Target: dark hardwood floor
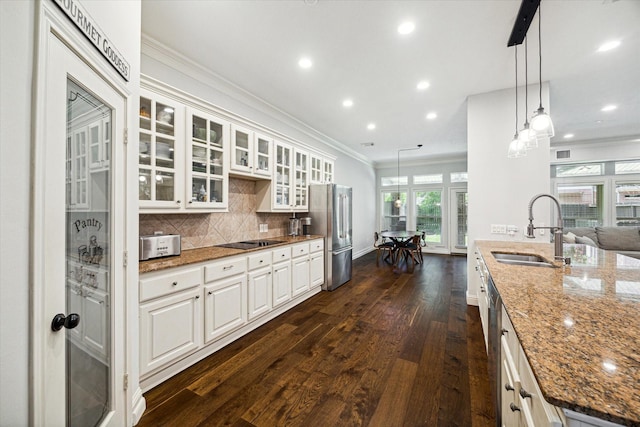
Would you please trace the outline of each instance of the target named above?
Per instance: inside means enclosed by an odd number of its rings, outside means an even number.
[[[487,361],[477,307],[466,306],[466,257],[425,255],[423,264],[396,269],[381,261],[378,265],[373,252],[354,261],[352,281],[332,292],[322,292],[146,393],[147,409],[140,422],[139,426],[332,426],[495,426],[487,370]]]

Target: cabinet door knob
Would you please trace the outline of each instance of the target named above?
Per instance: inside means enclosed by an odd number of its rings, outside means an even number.
[[[524,399],[525,398],[531,398],[532,396],[531,394],[527,392],[524,388],[521,387],[519,392],[520,396]]]
[[[200,296],[198,295],[196,296],[195,297],[196,300],[200,298]]]
[[[502,330],[501,328],[501,335],[503,335],[509,332],[509,331],[503,328]]]
[[[176,203],[179,204],[181,203],[181,200],[177,200]]]
[[[212,295],[214,293],[212,291],[208,291],[208,295]]]
[[[512,402],[511,404],[510,402],[510,408],[513,412],[520,411],[520,408]]]
[[[172,286],[177,286],[178,284],[177,280],[176,282],[175,280],[172,284]]]
[[[509,383],[505,383],[505,388],[507,391],[511,391],[515,390],[513,386],[512,387]]]

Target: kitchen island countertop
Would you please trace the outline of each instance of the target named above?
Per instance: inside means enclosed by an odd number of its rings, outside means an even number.
[[[571,258],[571,265],[564,267],[557,263],[555,268],[510,265],[497,262],[491,252],[496,251],[541,255],[548,260],[553,260],[553,248],[551,244],[487,241],[478,240],[476,245],[485,262],[543,394],[546,400],[553,405],[624,425],[640,425],[640,260],[585,245],[564,245],[564,255]]]
[[[250,249],[236,249],[213,246],[185,250],[181,251],[181,255],[154,259],[139,262],[139,273],[145,273],[202,262],[209,261],[235,255],[242,255],[257,251],[270,249],[286,245],[305,242],[325,237],[321,235],[313,235],[309,236],[281,236],[265,238],[261,240],[275,240],[283,242],[266,246],[262,246]]]

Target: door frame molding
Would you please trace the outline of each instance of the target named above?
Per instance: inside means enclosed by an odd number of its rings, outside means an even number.
[[[48,67],[47,59],[52,36],[57,38],[123,99],[122,129],[129,129],[129,112],[135,103],[131,91],[119,76],[84,38],[52,1],[36,0],[33,74],[32,107],[31,169],[30,222],[30,257],[29,288],[30,297],[29,352],[29,425],[43,425],[47,423],[44,410],[46,406],[45,381],[47,374],[44,363],[47,352],[46,336],[43,330],[52,320],[44,318],[45,297],[44,284],[45,249],[41,243],[47,215],[44,211],[45,202],[46,162],[45,156],[47,113],[46,103]],[[123,267],[123,254],[133,246],[127,230],[138,232],[130,211],[134,208],[137,222],[137,205],[131,204],[133,190],[126,188],[126,177],[134,170],[126,161],[132,148],[124,144],[124,134],[112,136],[112,163],[119,176],[112,179],[112,212],[124,213],[125,217],[116,228],[112,226],[112,269],[122,268],[121,284],[113,287],[110,297],[112,314],[110,319],[111,333],[116,332],[111,351],[112,406],[118,413],[122,413],[128,425],[136,424],[145,408],[145,402],[138,381],[138,362],[136,356],[138,323],[132,314],[137,312],[137,297],[132,299],[137,293],[137,286],[127,286],[127,282],[137,283],[137,263],[133,262],[129,267]],[[134,378],[130,378],[129,387],[125,387],[125,376],[132,372]],[[119,200],[114,196],[117,192],[121,196]]]

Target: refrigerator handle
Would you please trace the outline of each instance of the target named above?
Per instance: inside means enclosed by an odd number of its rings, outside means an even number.
[[[339,193],[338,198],[338,203],[337,224],[337,230],[338,236],[341,240],[343,237],[343,222],[344,218],[343,213],[344,206],[343,199],[343,195]]]

